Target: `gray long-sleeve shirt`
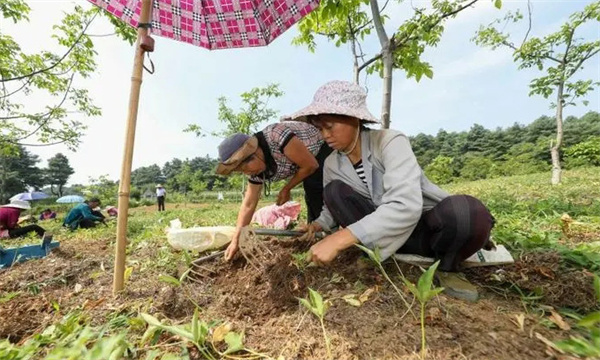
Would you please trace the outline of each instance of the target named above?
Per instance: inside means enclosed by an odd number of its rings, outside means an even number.
[[[360,194],[372,200],[377,210],[357,222],[347,227],[362,244],[370,248],[378,247],[384,260],[396,252],[408,239],[418,222],[423,212],[433,208],[436,204],[449,195],[426,178],[413,153],[408,138],[403,134],[393,130],[363,130],[361,136],[361,155],[367,186],[360,179],[348,157],[336,151],[327,158],[324,165],[323,182],[325,187],[332,180],[342,180]],[[325,204],[322,213],[316,221],[327,231],[337,225]]]

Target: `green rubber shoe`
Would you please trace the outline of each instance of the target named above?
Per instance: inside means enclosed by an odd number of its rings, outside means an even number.
[[[477,288],[473,285],[460,274],[458,273],[450,272],[436,271],[435,277],[440,287],[444,287],[444,293],[450,296],[463,300],[471,302],[476,302],[478,299],[478,293]]]

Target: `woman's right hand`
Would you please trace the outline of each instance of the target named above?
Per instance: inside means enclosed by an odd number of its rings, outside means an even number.
[[[233,236],[231,242],[225,251],[224,257],[226,261],[230,261],[236,254],[239,248],[239,237],[240,233],[236,232]]]

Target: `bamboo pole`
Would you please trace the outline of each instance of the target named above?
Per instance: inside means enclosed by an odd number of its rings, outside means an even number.
[[[137,40],[131,84],[128,115],[125,142],[118,197],[117,239],[115,247],[115,260],[113,282],[113,295],[124,289],[124,277],[127,237],[127,229],[131,172],[137,117],[138,111],[140,90],[142,81],[143,69],[144,51],[140,45],[142,40],[149,30],[144,27],[139,27],[137,33]],[[141,0],[142,2],[140,18],[139,23],[150,23],[150,16],[152,5],[152,0]]]

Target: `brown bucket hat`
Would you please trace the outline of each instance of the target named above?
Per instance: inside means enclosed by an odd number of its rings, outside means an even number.
[[[216,172],[219,175],[228,175],[239,167],[243,161],[255,153],[258,147],[258,140],[256,136],[251,136],[239,133],[231,136],[223,141],[218,148],[220,162],[217,167]]]

